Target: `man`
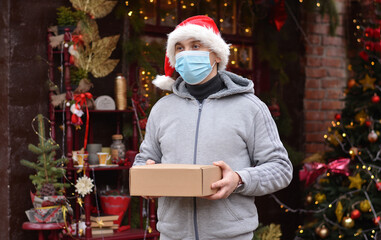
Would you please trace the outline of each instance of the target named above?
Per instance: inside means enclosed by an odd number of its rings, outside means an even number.
[[[172,90],[173,94],[164,97],[158,101],[152,109],[147,123],[145,139],[141,145],[140,152],[135,159],[135,165],[166,163],[199,164],[204,165],[214,164],[222,169],[223,178],[212,184],[212,188],[218,190],[215,194],[202,198],[160,197],[158,204],[158,226],[162,240],[182,239],[209,239],[250,240],[259,222],[254,197],[271,193],[286,187],[292,179],[292,166],[285,149],[280,141],[276,126],[265,104],[254,95],[253,82],[249,80],[224,70],[228,62],[229,46],[222,38],[213,20],[205,16],[194,16],[182,22],[168,36],[165,66],[165,76],[157,76],[153,84],[163,89]],[[181,75],[175,82],[171,77],[175,70]]]

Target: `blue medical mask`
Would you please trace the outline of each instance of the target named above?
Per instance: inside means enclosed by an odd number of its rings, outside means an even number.
[[[209,51],[182,51],[176,55],[176,61],[175,68],[177,72],[181,75],[185,82],[191,85],[195,85],[203,81],[211,72],[215,64],[215,62],[212,67],[210,64]]]

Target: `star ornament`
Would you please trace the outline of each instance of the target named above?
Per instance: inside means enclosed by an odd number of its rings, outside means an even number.
[[[366,91],[368,89],[373,89],[375,88],[374,84],[376,80],[376,78],[371,78],[367,73],[365,77],[366,78],[364,78],[359,81],[362,85],[363,87],[363,91]]]
[[[362,179],[359,173],[358,173],[354,176],[350,176],[348,177],[350,181],[350,183],[349,188],[351,189],[352,188],[356,188],[360,190],[363,183],[367,182],[366,181]]]
[[[97,218],[96,223],[98,224],[99,228],[102,228],[104,225],[103,220],[99,218]]]

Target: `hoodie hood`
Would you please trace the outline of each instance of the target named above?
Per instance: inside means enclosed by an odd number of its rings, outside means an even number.
[[[219,71],[220,76],[226,87],[220,91],[209,96],[208,98],[220,98],[232,95],[244,93],[254,93],[254,85],[253,81],[233,73],[226,71]],[[194,98],[189,92],[186,87],[185,82],[180,75],[175,82],[172,87],[173,93],[183,98],[187,98],[194,99]]]

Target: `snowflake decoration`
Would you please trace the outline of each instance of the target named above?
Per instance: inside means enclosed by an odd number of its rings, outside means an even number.
[[[75,191],[83,197],[87,194],[91,192],[92,192],[92,188],[94,187],[93,183],[93,179],[88,178],[87,176],[84,176],[78,179],[76,184],[75,187],[76,188]]]

